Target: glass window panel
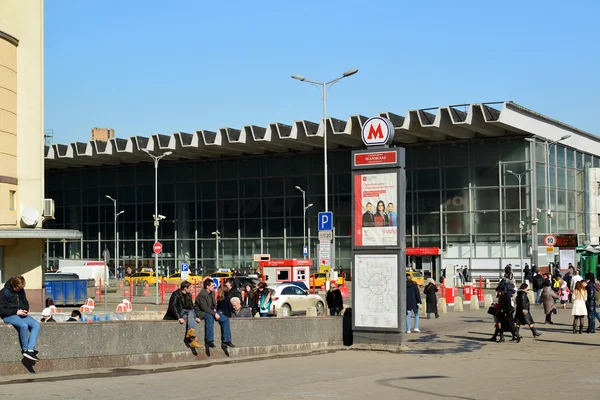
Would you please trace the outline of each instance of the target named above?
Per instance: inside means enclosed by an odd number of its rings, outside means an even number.
[[[583,214],[579,214],[578,212],[577,217],[577,226],[579,231],[583,231],[585,229],[584,224]]]
[[[463,190],[445,191],[443,194],[443,199],[444,209],[448,211],[467,211],[469,208],[469,189],[461,189]]]
[[[435,237],[419,237],[417,238],[419,247],[441,247],[440,241],[439,237],[433,236]]]
[[[82,187],[94,187],[98,186],[98,168],[86,168],[81,170],[81,179]],[[58,186],[62,186],[62,174],[58,174],[56,180],[51,180],[45,183],[48,185],[54,187]],[[49,177],[48,171],[46,174],[46,180],[48,181]]]
[[[198,221],[197,225],[198,227],[198,236],[202,238],[214,238],[214,235],[211,233],[217,230],[217,225],[216,221],[210,221],[204,220],[202,221]]]
[[[271,255],[271,259],[284,259],[284,246],[283,239],[264,239],[263,244],[264,252]]]
[[[497,189],[477,189],[473,191],[473,210],[499,210],[499,193]]]
[[[572,230],[576,230],[579,228],[576,226],[577,222],[577,213],[573,213],[571,212],[569,213],[568,214],[568,222],[567,229]],[[578,231],[582,231],[584,227],[580,227]]]
[[[308,190],[304,189],[312,196],[318,194],[324,194],[324,179],[323,175],[310,175],[309,177]]]
[[[469,152],[469,148],[468,144],[464,143],[460,143],[458,144],[454,144],[450,146],[444,146],[443,150],[441,153],[442,165],[446,166],[467,165],[468,161]]]
[[[540,186],[546,186],[546,173],[545,164],[540,163],[536,163],[536,177],[537,185]]]
[[[549,159],[550,163],[549,163],[552,167],[552,165],[556,165],[556,146],[550,146],[548,154],[549,154]]]
[[[184,184],[180,183],[176,185],[176,202],[185,201],[195,201],[195,187],[194,183],[190,183]]]
[[[596,168],[600,168],[600,157],[596,156],[594,156],[593,163],[593,167]]]
[[[461,243],[469,243],[469,236],[467,235],[457,236],[459,235],[448,235],[446,239],[446,242],[448,245],[452,244]]]
[[[431,192],[419,192],[415,193],[418,199],[418,212],[422,213],[425,212],[436,212],[440,210],[440,203],[441,205],[440,196],[440,191],[433,191]]]
[[[263,216],[272,217],[284,217],[284,198],[269,198],[267,199],[263,199]]]
[[[98,204],[99,194],[98,189],[94,188],[85,188],[87,189],[83,189],[83,204],[88,205],[94,205]],[[105,199],[103,200],[107,201],[111,200]]]
[[[567,194],[567,210],[573,212],[577,210],[576,199],[576,192],[572,191],[568,191]]]
[[[302,237],[306,234],[303,232],[304,226],[302,217],[298,218],[287,218],[287,231],[286,233],[287,237]],[[336,225],[336,230],[337,228],[337,223]]]
[[[289,258],[293,258],[302,259],[303,257],[303,247],[304,243],[302,238],[296,239],[291,239],[288,237],[286,241],[287,251],[286,257]]]
[[[413,153],[415,167],[437,167],[439,164],[439,147],[436,145],[428,145],[428,146],[411,149]]]
[[[265,219],[265,228],[264,237],[284,237],[284,218],[274,218],[276,219],[271,218],[272,219]]]
[[[283,157],[272,157],[263,160],[264,172],[264,176],[282,176],[285,170],[284,165],[284,161]],[[323,160],[320,161],[323,163]]]
[[[508,211],[503,213],[504,215],[504,233],[510,234],[519,232],[519,211]]]
[[[415,203],[413,199],[413,197],[415,194],[411,192],[408,192],[406,196],[406,213],[410,213],[417,210],[413,210],[414,204]]]
[[[435,214],[418,214],[414,217],[417,219],[418,230],[417,234],[421,235],[436,234],[440,233],[440,219],[439,213]]]
[[[158,196],[159,202],[171,202],[175,200],[174,197],[174,185],[170,183],[162,183],[164,184],[159,184],[158,189]]]
[[[352,234],[350,216],[338,216],[337,214],[334,216],[335,220],[335,224],[336,234],[339,236],[351,236]]]
[[[252,159],[239,160],[239,173],[240,177],[260,177],[262,169],[261,162],[261,158],[250,158]]]
[[[177,230],[178,239],[194,239],[195,237],[196,221],[178,220],[176,224]]]
[[[556,146],[556,162],[557,166],[562,167],[564,167],[566,164],[565,153],[565,148],[561,146]]]
[[[541,188],[543,189],[538,188],[536,191],[536,206],[541,209],[546,209],[546,193],[545,189]]]
[[[238,220],[224,220],[222,223],[220,231],[222,236],[222,237],[231,238],[237,238],[238,236]]]
[[[200,219],[206,220],[207,219],[211,220],[216,219],[217,215],[217,205],[216,201],[207,201],[199,203],[201,208],[201,214],[197,216]]]
[[[576,173],[575,182],[575,189],[579,191],[583,190],[583,172],[582,170],[578,170]]]
[[[242,202],[240,212],[243,218],[261,218],[261,199],[247,199]]]
[[[240,181],[241,197],[245,198],[254,197],[261,197],[261,183],[260,179],[246,179]]]
[[[347,195],[338,195],[334,197],[333,201],[335,213],[337,215],[351,216],[352,206],[351,195],[349,194]],[[310,209],[308,211],[310,214]]]
[[[242,237],[260,237],[261,223],[261,219],[247,219],[242,221]]]
[[[499,225],[499,212],[478,212],[473,214],[474,220],[474,230],[475,234],[487,233],[492,234],[500,232]]]
[[[468,234],[470,229],[470,218],[468,213],[446,213],[444,216],[445,219],[444,224],[444,231],[448,234]]]
[[[577,151],[576,154],[576,158],[575,160],[576,164],[576,168],[581,169],[583,168],[583,157],[582,153]]]
[[[498,186],[498,170],[496,166],[492,167],[472,167],[472,175],[473,185],[478,187],[485,186]]]
[[[127,186],[125,187],[118,187],[118,199],[117,197],[118,204],[135,204],[136,202],[136,194],[135,190],[133,190],[132,186]]]
[[[218,193],[219,199],[223,199],[238,198],[238,182],[235,180],[230,180],[226,181],[218,181]]]
[[[465,168],[443,168],[442,170],[443,188],[447,189],[456,188],[465,188],[469,186],[469,177],[467,172]]]
[[[483,141],[479,143],[472,143],[470,151],[471,161],[471,165],[495,165],[499,160],[498,146],[498,142],[494,140],[489,141]]]
[[[239,217],[238,206],[238,200],[224,200],[218,202],[221,208],[219,212],[219,216],[225,219],[236,219]]]
[[[284,192],[284,182],[283,178],[279,177],[274,177],[272,178],[267,178],[263,179],[263,195],[266,197],[274,197],[283,196]]]
[[[217,168],[218,162],[204,162],[196,164],[196,176],[198,181],[215,181],[217,176]]]
[[[527,209],[526,197],[527,187],[521,187],[520,191],[518,187],[512,187],[504,189],[504,198],[503,209],[514,209],[519,210],[519,193],[521,197],[521,209]]]
[[[567,213],[563,212],[557,212],[555,217],[557,225],[557,229],[558,231],[562,231],[567,230]],[[553,227],[556,226],[556,225],[553,225]]]
[[[302,192],[296,188],[296,186],[300,187],[302,190],[306,191],[307,187],[307,183],[308,181],[306,176],[288,176],[287,173],[284,178],[285,182],[285,192],[286,196],[291,196],[295,197],[297,196],[302,197]],[[348,178],[348,184],[350,184],[350,174],[347,174]],[[334,178],[338,182],[339,182],[337,174]],[[340,183],[336,183],[336,188],[340,189],[338,187]],[[351,190],[347,188],[348,192]]]
[[[238,178],[238,160],[229,160],[227,161],[223,161],[219,162],[217,170],[217,176],[219,180],[233,180]]]
[[[591,167],[592,163],[592,156],[589,154],[585,153],[584,156],[584,166],[588,165],[588,163]]]
[[[557,187],[560,188],[565,188],[567,187],[566,178],[566,172],[564,168],[557,168]]]
[[[343,151],[331,152],[331,159],[333,163],[333,168],[336,173],[345,172],[349,172],[351,169],[351,158],[347,152]],[[286,165],[289,163],[290,157],[286,161]]]
[[[540,162],[545,163],[546,161],[546,152],[545,143],[543,142],[536,142],[535,145],[535,150],[536,154],[535,156],[537,161]]]
[[[584,193],[582,192],[576,192],[576,198],[577,212],[583,212],[584,208],[583,209],[584,201]]]
[[[568,169],[566,172],[567,176],[566,181],[567,179],[567,187],[570,189],[575,189],[576,182],[575,178],[576,174],[576,170],[572,169]]]
[[[550,166],[549,173],[549,181],[551,189],[556,187],[556,167],[552,166]]]
[[[136,189],[136,202],[139,203],[154,203],[155,199],[154,186],[145,185],[143,186],[136,186],[135,191]]]
[[[567,198],[566,191],[562,190],[558,190],[557,193],[557,210],[560,211],[566,211],[567,209]]]
[[[567,158],[566,156],[567,160],[566,166],[570,168],[574,168],[575,166],[575,151],[567,148],[566,150]]]
[[[334,192],[337,194],[351,194],[351,174],[347,173],[345,174],[337,174],[333,176],[334,184]]]
[[[436,169],[430,169],[418,170],[414,171],[415,177],[416,177],[417,187],[418,190],[423,190],[438,189],[440,188],[439,177],[439,171],[436,167]]]
[[[520,140],[499,140],[500,154],[500,159],[503,161],[523,161],[529,159],[528,143],[524,141]]]

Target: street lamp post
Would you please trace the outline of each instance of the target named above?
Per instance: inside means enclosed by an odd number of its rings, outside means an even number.
[[[118,216],[119,216],[125,212],[126,211],[121,211],[117,213],[117,200],[108,195],[105,195],[105,197],[112,201],[114,206],[114,230],[115,248],[114,252],[115,256],[115,260],[114,273],[115,277],[118,277],[117,272],[119,260],[118,241],[118,233],[117,222]]]
[[[522,187],[521,185],[522,177],[531,171],[531,168],[521,173],[516,173],[510,170],[506,170],[506,173],[513,175],[517,178],[519,187],[518,189],[519,203],[519,245],[520,267],[521,283],[525,282],[524,281],[523,268],[523,234],[524,222],[522,218],[522,195],[521,191]]]
[[[168,151],[159,156],[156,156],[150,153],[149,149],[143,149],[141,150],[150,156],[154,162],[155,172],[155,203],[154,224],[155,232],[154,237],[155,243],[158,242],[158,234],[159,220],[160,220],[158,212],[158,167],[159,161],[163,158],[172,154],[172,152]],[[158,261],[158,253],[155,252],[155,267],[156,289],[156,304],[159,305],[159,290]]]
[[[327,90],[328,86],[331,86],[344,78],[348,77],[357,73],[359,69],[352,69],[343,73],[341,77],[335,79],[327,82],[319,82],[308,80],[305,77],[297,75],[291,75],[292,78],[300,81],[309,83],[319,88],[322,92],[323,106],[323,126],[324,148],[324,171],[325,205],[325,211],[329,211],[328,208],[328,165],[327,142]]]
[[[211,233],[214,235],[216,240],[216,271],[220,270],[219,269],[219,245],[220,233],[218,230]]]
[[[306,212],[309,208],[313,206],[313,204],[312,203],[307,206],[306,203],[305,191],[298,186],[294,187],[302,193],[303,201],[303,253],[304,253],[304,249],[307,245],[306,240]],[[304,255],[304,259],[306,259],[308,255],[304,254],[302,255]]]

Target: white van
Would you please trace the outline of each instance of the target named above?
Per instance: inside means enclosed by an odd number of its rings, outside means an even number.
[[[106,275],[108,271],[109,276],[107,292],[116,292],[119,286],[119,282],[114,275],[104,263],[96,262],[92,264],[100,264],[98,265],[88,265],[84,264],[60,266],[57,273],[73,273],[78,275],[80,279],[95,279],[95,286],[100,287],[100,280],[102,280],[103,290],[104,292],[104,286],[106,282]]]

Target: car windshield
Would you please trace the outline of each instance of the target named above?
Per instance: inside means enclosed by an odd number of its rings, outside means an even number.
[[[422,276],[422,274],[418,272],[413,272],[413,276],[417,278],[423,277]]]

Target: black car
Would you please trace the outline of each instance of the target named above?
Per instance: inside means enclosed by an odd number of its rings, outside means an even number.
[[[260,281],[260,279],[252,277],[244,276],[235,276],[233,277],[235,286],[238,290],[243,291],[248,283],[251,285],[252,290],[256,290],[257,286]]]

